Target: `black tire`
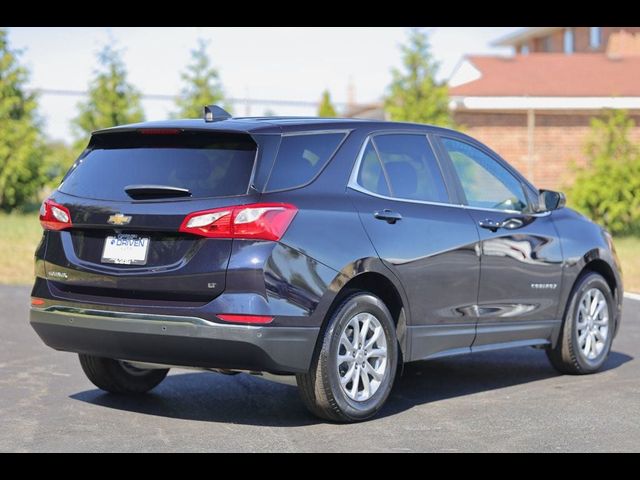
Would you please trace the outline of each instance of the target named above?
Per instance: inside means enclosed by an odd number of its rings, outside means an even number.
[[[99,388],[106,391],[117,394],[142,394],[151,390],[159,384],[166,376],[170,369],[139,369],[116,360],[92,356],[83,354],[79,354],[80,363],[85,374],[92,383]]]
[[[560,373],[574,375],[590,374],[599,371],[609,355],[615,330],[614,299],[611,291],[607,283],[601,275],[593,272],[589,272],[580,277],[576,283],[569,299],[559,338],[555,347],[546,349],[547,356],[552,366]],[[604,347],[601,352],[596,358],[589,360],[579,346],[577,322],[577,311],[581,300],[584,294],[594,288],[600,291],[606,300],[608,312],[608,332]]]
[[[308,409],[315,415],[323,419],[339,422],[353,422],[362,421],[375,416],[387,399],[393,385],[397,368],[398,356],[398,345],[395,326],[391,315],[385,304],[377,297],[369,293],[359,292],[351,295],[342,302],[330,317],[313,360],[310,371],[296,376],[302,400]],[[387,361],[385,373],[376,390],[368,400],[357,401],[349,397],[343,390],[340,384],[337,355],[340,348],[340,336],[347,325],[358,313],[370,313],[378,320],[386,337]]]

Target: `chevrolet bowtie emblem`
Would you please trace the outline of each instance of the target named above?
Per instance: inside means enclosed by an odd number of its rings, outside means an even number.
[[[127,216],[122,214],[116,214],[109,216],[109,217],[107,221],[109,224],[116,225],[125,225],[129,224],[132,218],[131,216]]]

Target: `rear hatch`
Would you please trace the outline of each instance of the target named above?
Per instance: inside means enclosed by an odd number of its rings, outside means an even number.
[[[48,231],[45,271],[52,293],[59,297],[92,303],[109,303],[146,305],[197,306],[209,302],[224,290],[226,270],[231,252],[231,238],[208,238],[179,231],[189,213],[256,202],[259,194],[250,188],[258,146],[249,134],[159,129],[144,129],[133,131],[94,134],[89,146],[69,172],[50,200],[69,211],[71,228]]]

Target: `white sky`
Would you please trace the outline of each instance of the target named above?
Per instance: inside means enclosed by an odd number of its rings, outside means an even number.
[[[264,27],[258,28],[214,27],[124,27],[110,28],[88,27],[11,27],[9,31],[10,46],[24,50],[21,60],[31,71],[30,87],[50,89],[85,90],[97,63],[96,52],[107,42],[114,38],[118,48],[123,48],[130,81],[141,91],[148,94],[177,94],[181,88],[180,73],[190,61],[190,50],[196,46],[198,37],[209,40],[209,54],[220,74],[227,96],[288,100],[316,101],[324,89],[329,89],[335,102],[346,102],[349,81],[354,83],[358,104],[380,99],[391,79],[390,69],[401,63],[399,47],[406,38],[407,29],[392,27]],[[509,53],[509,50],[489,47],[492,41],[514,31],[517,27],[430,27],[433,55],[441,62],[440,79],[447,79],[462,55],[484,53]],[[69,122],[76,114],[77,97],[44,95],[40,99],[41,110],[46,122],[46,132],[50,137],[70,141],[72,137]],[[256,105],[248,113],[244,105],[234,105],[236,115],[262,115],[268,109],[280,115],[314,115],[315,108]],[[147,119],[164,119],[174,107],[171,101],[145,100],[143,104]]]

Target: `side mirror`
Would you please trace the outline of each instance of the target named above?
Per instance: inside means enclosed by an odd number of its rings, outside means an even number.
[[[539,211],[543,212],[556,210],[562,208],[566,205],[566,198],[563,193],[549,190],[539,190]]]

